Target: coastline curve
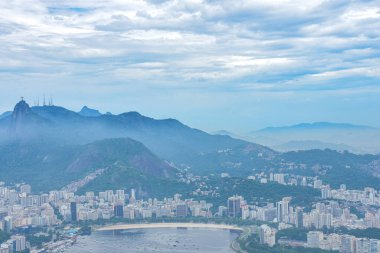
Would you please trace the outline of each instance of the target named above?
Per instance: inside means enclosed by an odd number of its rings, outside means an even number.
[[[103,231],[118,230],[139,229],[160,228],[195,228],[216,229],[221,229],[230,230],[243,231],[243,229],[239,227],[231,225],[221,224],[216,224],[196,223],[145,223],[141,224],[120,224],[107,226],[96,229],[96,231]]]

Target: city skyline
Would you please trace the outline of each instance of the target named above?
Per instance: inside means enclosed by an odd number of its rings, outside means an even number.
[[[22,1],[1,3],[0,34],[1,55],[0,84],[1,112],[11,109],[19,97],[24,96],[31,103],[43,94],[54,97],[55,103],[77,111],[84,105],[106,112],[121,113],[127,111],[136,111],[155,118],[176,118],[188,125],[208,131],[224,129],[240,133],[271,126],[290,125],[305,122],[332,121],[380,127],[380,119],[375,116],[379,105],[379,29],[380,10],[375,1],[353,1],[349,3],[338,1],[268,1],[264,3],[260,1],[238,2],[231,5],[228,1],[144,1],[122,2],[114,0],[79,3],[75,1],[35,1],[29,4]]]

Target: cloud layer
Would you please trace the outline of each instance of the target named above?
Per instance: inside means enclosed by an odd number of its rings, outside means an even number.
[[[345,96],[357,110],[350,113],[353,121],[380,125],[380,120],[364,119],[358,113],[366,108],[380,105],[370,98],[375,94],[380,98],[380,1],[313,0],[309,1],[293,0],[260,1],[230,0],[175,0],[171,1],[157,0],[104,0],[100,1],[16,0],[0,2],[0,79],[1,99],[8,102],[9,96],[24,94],[34,97],[43,92],[52,94],[61,101],[74,107],[79,105],[78,100],[93,101],[94,106],[101,106],[106,99],[116,102],[104,109],[117,110],[118,105],[127,97],[127,104],[148,113],[153,104],[161,103],[152,113],[158,116],[178,116],[191,107],[199,117],[198,109],[217,116],[213,122],[237,129],[250,128],[243,123],[255,125],[254,120],[246,120],[258,112],[266,124],[279,124],[305,120],[320,120],[320,116],[314,119],[290,112],[295,107],[283,105],[291,100],[298,105],[307,98],[312,108],[309,112],[324,115],[327,120],[350,120],[350,118],[336,118],[340,113],[336,104]],[[228,125],[218,113],[218,108],[241,116],[235,120],[237,125]],[[277,112],[289,116],[283,121],[272,120],[264,115]],[[195,116],[181,117],[186,121],[205,127]],[[326,112],[316,110],[318,104],[324,102],[332,107]],[[259,107],[259,111],[244,109],[253,105]],[[272,110],[276,102],[284,111]],[[198,98],[199,108],[191,103]],[[366,103],[362,101],[367,94],[369,99]],[[226,105],[228,98],[231,105]]]

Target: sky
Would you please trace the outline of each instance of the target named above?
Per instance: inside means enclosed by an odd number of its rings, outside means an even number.
[[[176,118],[188,125],[208,131],[227,130],[237,133],[243,133],[269,126],[278,126],[320,121],[343,122],[380,127],[380,1],[314,0],[229,0],[171,0],[131,0],[13,0],[0,2],[0,112],[10,110],[22,95],[32,105],[44,96],[53,98],[55,104],[77,111],[84,105],[106,112],[120,113],[128,111],[137,111],[153,118]]]

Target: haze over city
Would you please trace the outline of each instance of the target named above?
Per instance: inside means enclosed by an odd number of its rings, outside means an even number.
[[[0,253],[105,253],[114,252],[143,253],[380,253],[380,0],[62,0],[2,0],[0,8]]]

